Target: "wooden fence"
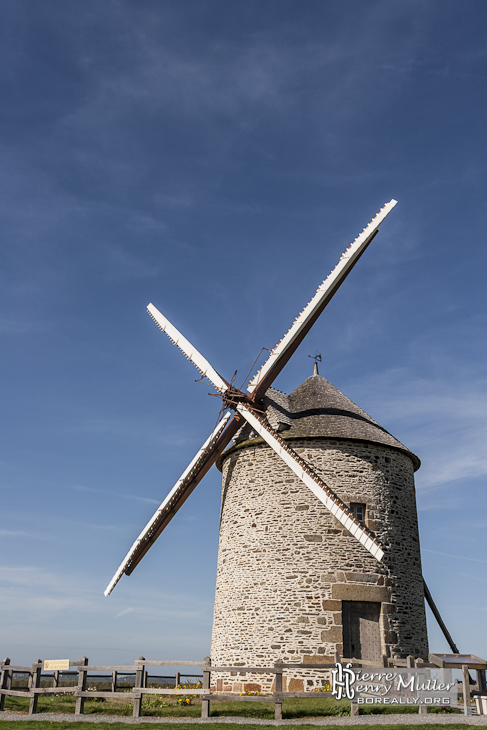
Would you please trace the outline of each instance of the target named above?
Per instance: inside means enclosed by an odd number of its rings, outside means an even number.
[[[201,661],[163,660],[147,660],[140,656],[132,666],[107,666],[89,665],[88,658],[84,657],[77,661],[70,661],[70,667],[76,667],[76,671],[63,671],[52,674],[42,674],[43,663],[40,659],[29,667],[12,665],[7,657],[1,666],[0,685],[0,711],[4,710],[5,696],[29,698],[29,714],[36,714],[39,695],[72,694],[76,698],[75,715],[83,715],[86,698],[121,698],[133,701],[133,717],[141,717],[143,696],[154,695],[201,695],[201,718],[206,719],[210,717],[210,702],[222,700],[252,702],[274,702],[276,720],[282,719],[282,704],[284,699],[296,697],[316,700],[317,692],[283,692],[283,677],[287,670],[312,670],[329,672],[337,664],[293,664],[277,662],[271,667],[213,666],[209,657]],[[275,674],[275,692],[269,695],[253,695],[221,694],[210,690],[211,672],[242,674]],[[159,688],[147,687],[147,667],[202,667],[202,688],[183,687]],[[435,665],[412,657],[391,660],[383,656],[382,667],[429,668],[439,668]],[[90,672],[103,672],[111,677],[111,690],[86,689]],[[471,687],[469,683],[468,670],[466,665],[462,671],[465,714],[469,714]],[[134,676],[133,691],[117,691],[117,674],[130,674]],[[342,658],[336,653],[334,662],[351,663],[353,667],[377,667],[377,662]],[[14,674],[28,675],[28,685],[26,690],[11,689]],[[477,671],[477,686],[473,688],[475,693],[485,693],[485,671]],[[70,676],[77,683],[73,686],[60,686],[60,676]],[[52,687],[41,687],[41,679],[52,679]],[[359,713],[358,704],[351,702],[351,716]],[[427,707],[419,705],[419,714],[426,713]],[[177,673],[175,679],[182,676],[198,676],[194,675],[182,675]]]

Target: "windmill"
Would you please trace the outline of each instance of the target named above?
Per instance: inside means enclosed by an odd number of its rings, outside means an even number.
[[[131,573],[214,463],[223,470],[222,517],[211,659],[219,664],[264,665],[277,659],[325,662],[338,649],[346,656],[378,659],[383,654],[427,656],[427,639],[413,474],[420,460],[316,372],[288,397],[272,388],[272,384],[374,237],[397,201],[387,203],[346,250],[336,266],[249,383],[246,394],[224,379],[152,303],[147,306],[150,316],[217,391],[222,399],[224,415],[131,547],[104,593],[108,596],[123,575]],[[241,689],[235,681],[229,689]]]

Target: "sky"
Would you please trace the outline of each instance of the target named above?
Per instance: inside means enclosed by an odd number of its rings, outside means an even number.
[[[131,544],[214,427],[221,405],[193,368],[151,321],[145,306],[152,301],[224,376],[240,385],[263,347],[273,348],[354,238],[390,198],[399,200],[377,236],[274,385],[288,394],[312,373],[311,354],[322,353],[321,373],[416,454],[423,462],[416,479],[424,577],[460,651],[487,657],[486,247],[487,191],[487,5],[484,0],[346,0],[206,0],[82,0],[0,0],[1,185],[0,308],[2,414],[0,446],[0,653],[20,665],[43,659],[89,657],[91,663],[126,664],[137,658],[200,659],[209,654],[218,542],[221,475],[214,466],[130,578],[124,576],[108,599],[102,593]],[[450,651],[429,611],[430,651]]]

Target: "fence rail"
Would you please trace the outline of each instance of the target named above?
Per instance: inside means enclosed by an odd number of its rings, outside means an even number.
[[[0,711],[4,711],[5,697],[16,697],[29,698],[29,714],[36,714],[39,695],[72,694],[76,698],[75,715],[83,715],[85,702],[88,698],[121,698],[133,701],[133,717],[141,717],[143,697],[157,694],[176,695],[199,695],[201,699],[201,717],[206,720],[210,715],[210,701],[272,702],[275,706],[275,720],[282,720],[282,704],[285,698],[301,698],[316,699],[316,692],[283,692],[283,676],[287,670],[309,670],[328,671],[336,666],[336,662],[351,663],[352,667],[377,667],[377,662],[343,658],[335,654],[335,664],[302,664],[277,662],[271,667],[213,666],[209,657],[201,661],[165,660],[150,660],[140,657],[131,665],[118,666],[90,665],[87,656],[77,661],[70,661],[70,667],[76,667],[76,671],[68,670],[42,674],[43,661],[38,660],[29,667],[12,665],[8,657],[0,666]],[[275,691],[268,695],[249,695],[227,694],[210,690],[211,672],[242,674],[262,674],[275,675]],[[177,686],[181,677],[202,676],[202,688],[179,687],[171,688],[160,688],[147,687],[148,674],[146,666],[201,667],[202,675],[176,673],[174,679]],[[438,665],[411,657],[404,659],[389,659],[384,656],[381,663],[383,667],[397,668],[410,667],[437,668]],[[102,680],[111,682],[111,691],[87,688],[88,681],[96,681],[99,677],[89,677],[89,672],[108,672]],[[468,682],[468,667],[463,670],[464,710],[466,715],[471,692]],[[117,685],[128,685],[127,681],[119,682],[118,674],[129,674],[134,676],[132,691],[117,691]],[[477,671],[477,687],[473,687],[473,694],[482,694],[485,689],[485,670]],[[15,674],[27,675],[27,689],[11,689]],[[64,676],[72,677],[76,683],[73,687],[58,685]],[[351,715],[358,715],[358,705],[351,703]],[[41,687],[41,681],[53,681],[52,687]],[[419,706],[419,714],[426,711],[425,706]],[[150,677],[157,681],[155,676]]]

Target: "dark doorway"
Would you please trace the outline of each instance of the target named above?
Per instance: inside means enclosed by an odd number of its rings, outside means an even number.
[[[381,657],[381,648],[379,622],[381,603],[356,601],[342,601],[343,638],[343,657],[361,659],[380,662]]]

